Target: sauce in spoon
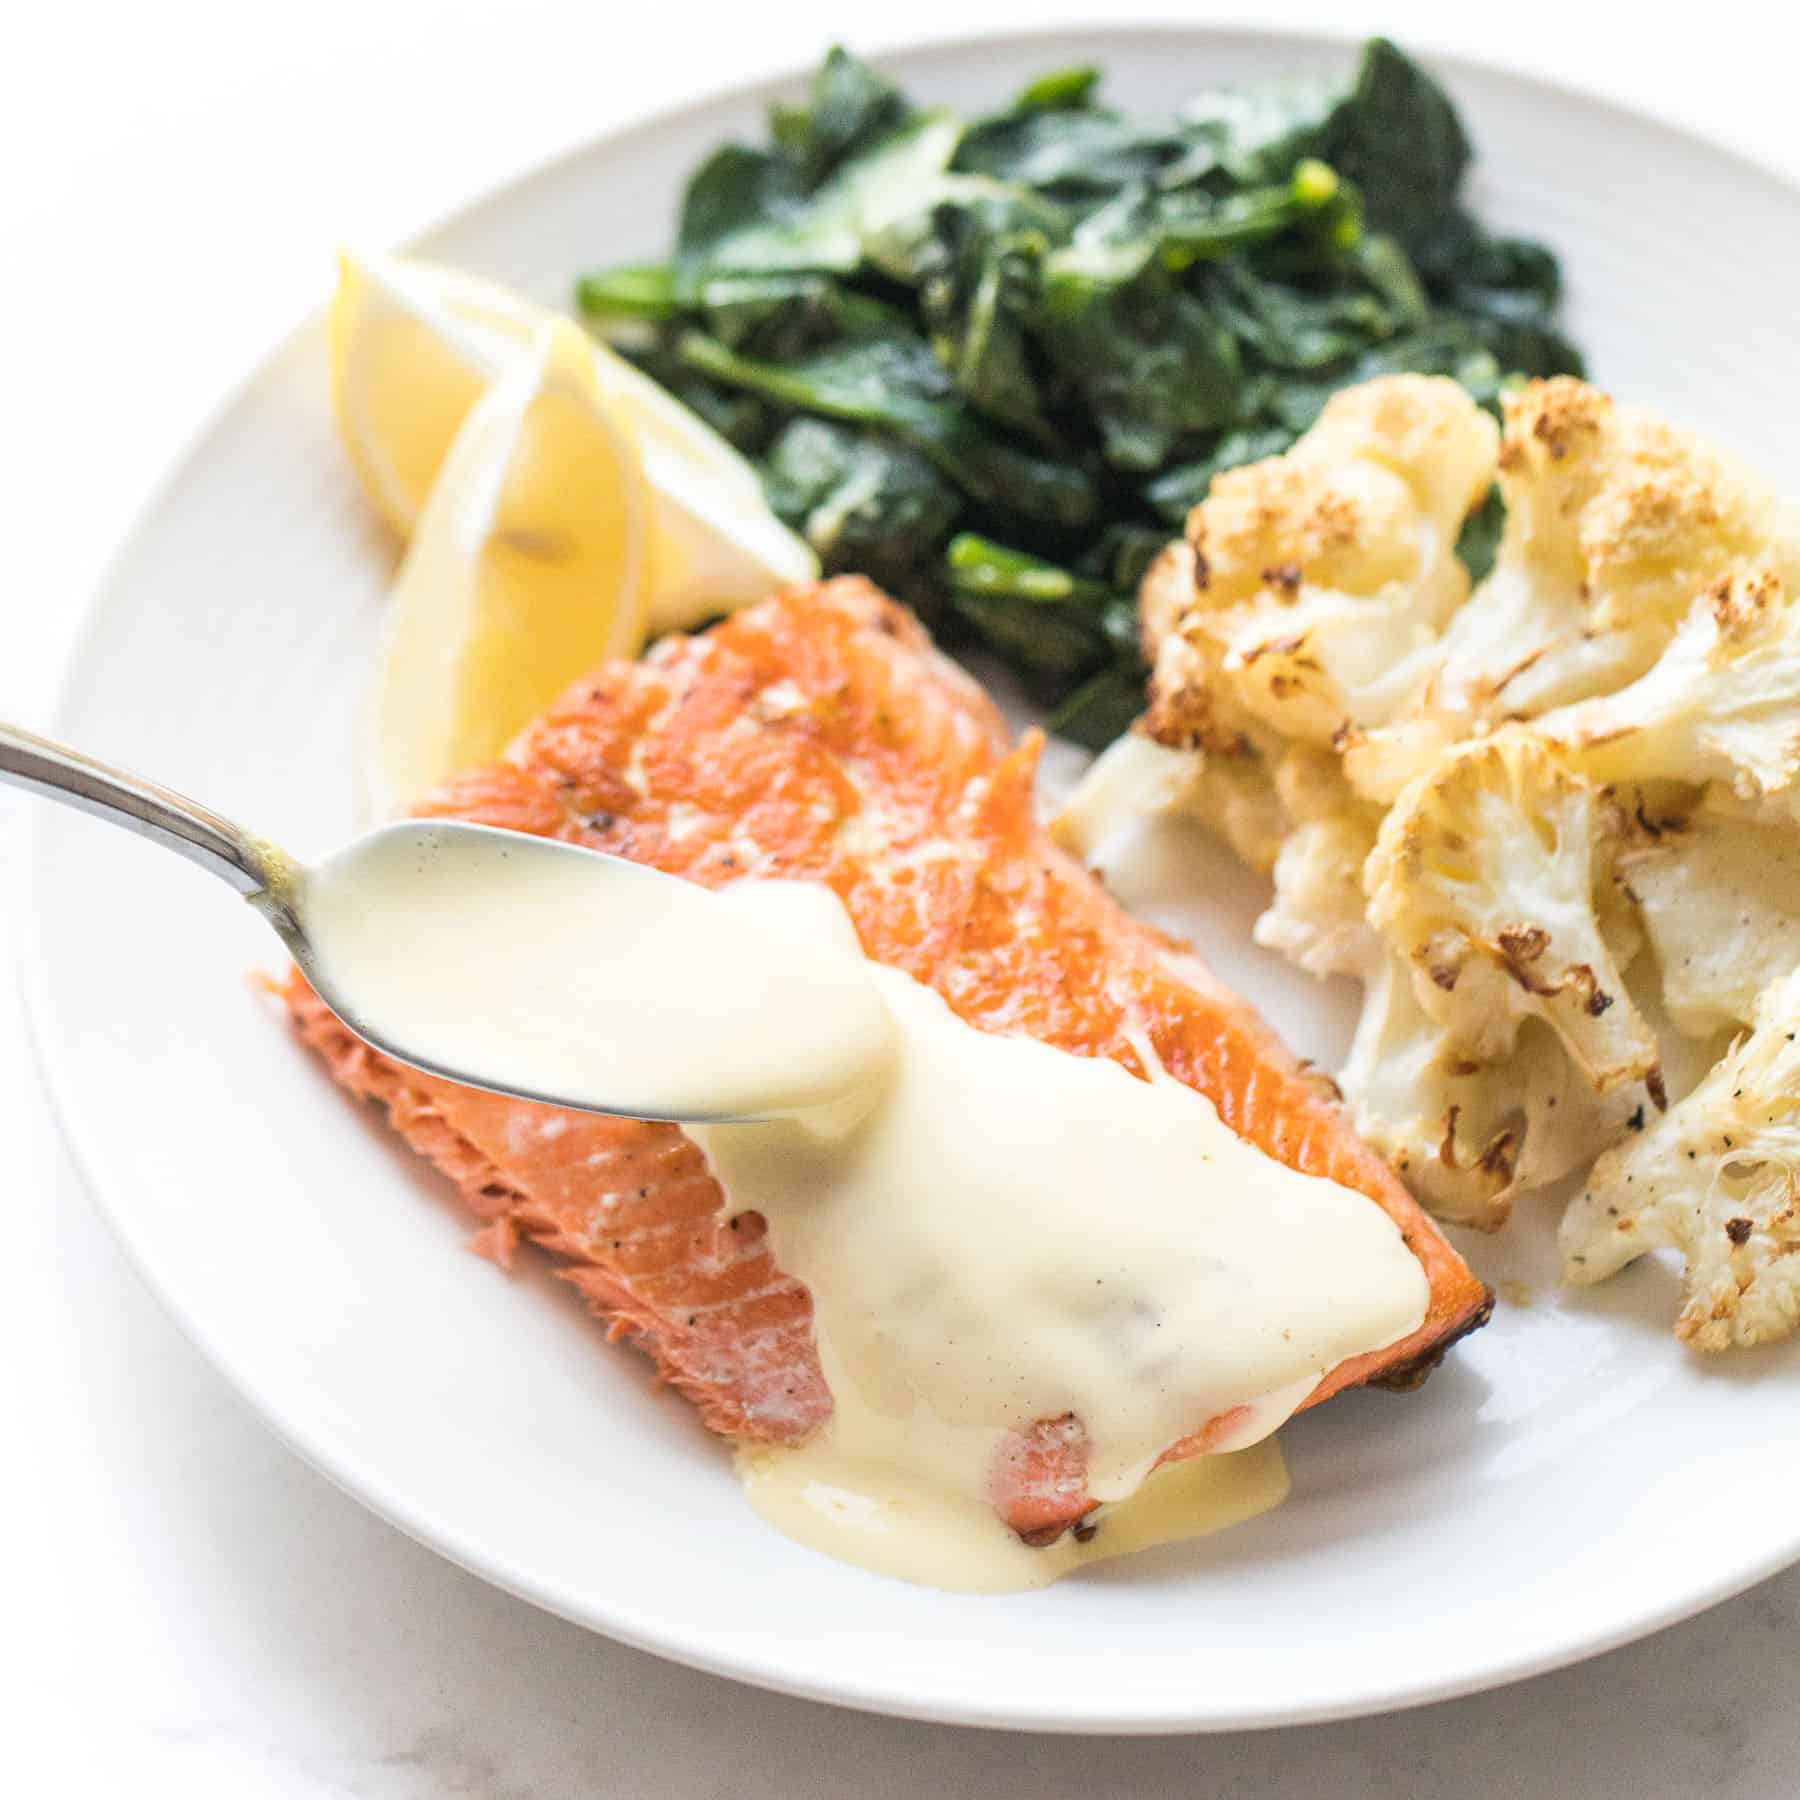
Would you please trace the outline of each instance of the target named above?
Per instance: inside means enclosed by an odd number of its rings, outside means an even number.
[[[452,822],[415,822],[382,828],[295,876],[281,900],[299,917],[308,975],[332,1009],[402,1059],[462,1081],[527,1092],[569,1106],[647,1118],[756,1119],[827,1109],[871,1087],[891,1052],[895,1027],[830,891],[770,882],[715,892],[632,862],[549,840]]]

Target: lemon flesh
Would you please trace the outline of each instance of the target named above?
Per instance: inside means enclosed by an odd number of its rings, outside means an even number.
[[[616,425],[595,378],[590,343],[574,324],[556,319],[472,404],[454,433],[394,584],[376,693],[372,807],[385,815],[403,809],[453,773],[492,760],[577,677],[609,657],[636,655],[646,630],[649,495],[634,445]]]
[[[394,257],[345,256],[330,321],[333,392],[340,432],[364,489],[401,536],[414,532],[459,428],[483,393],[527,352],[555,315],[497,285],[450,270]],[[597,389],[614,421],[637,448],[649,494],[649,543],[645,557],[646,615],[651,632],[682,629],[818,575],[817,558],[768,510],[755,469],[724,438],[608,346],[585,339]]]

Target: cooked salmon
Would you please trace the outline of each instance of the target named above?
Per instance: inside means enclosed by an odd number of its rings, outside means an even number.
[[[666,638],[640,662],[613,662],[578,684],[494,766],[456,778],[419,810],[607,850],[714,887],[752,876],[824,881],[841,897],[867,953],[932,987],[973,1027],[1031,1035],[1076,1055],[1109,1057],[1141,1076],[1148,1060],[1210,1097],[1229,1126],[1286,1164],[1359,1190],[1393,1217],[1430,1280],[1429,1313],[1410,1338],[1330,1371],[1307,1404],[1364,1381],[1408,1386],[1489,1313],[1490,1295],[1382,1161],[1352,1133],[1327,1082],[1308,1072],[1184,946],[1122,912],[1092,876],[1052,844],[1033,807],[1038,734],[1013,745],[994,706],[969,677],[938,653],[913,615],[860,579],[841,579],[763,602],[699,636]],[[759,1216],[729,1218],[700,1150],[676,1126],[584,1115],[462,1088],[393,1064],[352,1037],[295,973],[285,992],[299,1031],[347,1090],[382,1104],[394,1129],[451,1180],[481,1223],[475,1245],[505,1267],[522,1238],[551,1253],[610,1328],[647,1351],[713,1430],[734,1438],[794,1443],[818,1427],[833,1405],[815,1354],[809,1293],[774,1264]],[[1081,1422],[1061,1417],[1020,1433],[994,1473],[994,1503],[1021,1536],[1047,1542],[1091,1509]],[[1202,1422],[1164,1460],[1200,1453],[1231,1428],[1231,1415]]]

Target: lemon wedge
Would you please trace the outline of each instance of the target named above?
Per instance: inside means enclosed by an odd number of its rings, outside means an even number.
[[[375,698],[371,805],[391,814],[461,768],[490,761],[575,678],[608,657],[636,655],[645,637],[649,499],[637,451],[614,421],[596,378],[590,340],[571,322],[554,319],[469,406],[439,470],[394,584]]]
[[[556,314],[496,284],[434,265],[388,256],[360,258],[344,253],[329,325],[334,399],[340,431],[360,481],[375,504],[401,536],[411,535],[459,428],[483,391],[521,358]],[[585,338],[598,390],[614,420],[637,447],[650,497],[650,543],[646,558],[647,618],[651,632],[681,629],[818,574],[817,558],[769,511],[753,466],[689,409],[609,347]]]

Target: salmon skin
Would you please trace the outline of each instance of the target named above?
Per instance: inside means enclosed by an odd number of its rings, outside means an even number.
[[[613,662],[578,684],[495,765],[452,780],[419,811],[558,839],[631,858],[712,887],[751,877],[824,881],[841,897],[867,954],[935,989],[973,1027],[1033,1036],[1074,1054],[1109,1057],[1142,1076],[1146,1047],[1168,1073],[1210,1097],[1227,1125],[1285,1164],[1361,1191],[1393,1217],[1430,1279],[1428,1316],[1408,1339],[1332,1369],[1306,1404],[1363,1382],[1410,1385],[1490,1312],[1491,1297],[1385,1164],[1353,1134],[1328,1083],[1304,1069],[1254,1013],[1180,944],[1124,913],[1039,825],[1032,796],[1040,735],[1011,746],[997,710],[970,678],[936,651],[916,618],[861,579],[843,578],[766,601],[697,636],[665,638],[640,662]],[[475,1245],[505,1267],[522,1237],[550,1252],[618,1337],[636,1342],[714,1431],[739,1439],[796,1443],[825,1421],[832,1404],[814,1349],[810,1294],[775,1265],[759,1215],[728,1218],[701,1152],[677,1127],[576,1113],[463,1088],[393,1064],[350,1035],[295,972],[284,991],[299,1032],[348,1091],[381,1103],[395,1131],[450,1178],[482,1223]],[[1080,1421],[1044,1420],[1017,1435],[996,1469],[992,1495],[1003,1516],[1028,1541],[1049,1542],[1092,1509]],[[1230,1429],[1232,1415],[1203,1422],[1164,1459],[1200,1453]]]

